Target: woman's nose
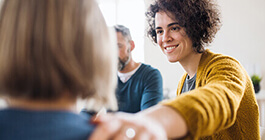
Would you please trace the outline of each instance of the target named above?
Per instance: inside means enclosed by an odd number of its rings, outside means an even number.
[[[168,42],[173,40],[170,34],[171,33],[165,32],[164,33],[162,39],[163,42]]]

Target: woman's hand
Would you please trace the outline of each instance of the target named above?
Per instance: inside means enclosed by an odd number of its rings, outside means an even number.
[[[98,125],[93,133],[90,138],[90,140],[108,140],[112,139],[117,140],[127,140],[131,139],[136,140],[166,140],[167,138],[166,133],[162,125],[152,118],[147,116],[148,115],[141,115],[141,113],[136,114],[118,113],[114,113],[116,114],[99,115],[93,122],[97,124],[99,124]]]

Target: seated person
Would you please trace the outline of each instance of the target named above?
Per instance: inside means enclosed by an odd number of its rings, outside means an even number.
[[[89,99],[93,99],[105,106],[116,104],[114,91],[116,87],[116,77],[115,73],[117,64],[115,55],[116,45],[110,41],[109,36],[106,32],[108,29],[96,2],[93,0],[86,1],[70,0],[7,0],[2,3],[0,19],[0,38],[1,42],[0,47],[0,96],[8,99],[8,106],[0,111],[0,140],[87,140],[96,126],[90,122],[90,118],[86,118],[79,115],[76,108],[76,103],[78,98]],[[104,64],[104,68],[100,67]]]
[[[129,139],[142,139],[146,140],[150,139],[163,140],[167,139],[196,140],[260,140],[259,119],[259,110],[254,91],[252,82],[248,74],[242,65],[233,57],[222,54],[215,53],[206,48],[208,44],[212,42],[221,25],[220,15],[216,1],[202,0],[156,0],[150,6],[146,14],[149,27],[148,32],[149,37],[159,46],[167,58],[169,62],[178,62],[184,68],[185,72],[178,85],[176,97],[142,111],[135,114],[121,113],[102,115],[93,121],[98,125],[89,140],[101,140],[118,139],[122,137]]]
[[[135,113],[139,111],[143,110],[157,104],[157,103],[163,99],[163,84],[162,77],[159,71],[149,65],[142,63],[138,63],[133,60],[131,52],[134,50],[135,46],[134,42],[132,39],[130,32],[128,28],[122,25],[117,25],[113,27],[116,29],[117,36],[117,40],[119,51],[118,79],[118,86],[116,90],[116,96],[118,103],[118,110],[124,112]]]

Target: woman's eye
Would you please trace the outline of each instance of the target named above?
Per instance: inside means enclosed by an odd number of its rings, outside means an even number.
[[[164,31],[159,30],[156,31],[157,34],[160,34]]]
[[[180,30],[180,27],[172,27],[171,29],[172,31],[176,31]]]

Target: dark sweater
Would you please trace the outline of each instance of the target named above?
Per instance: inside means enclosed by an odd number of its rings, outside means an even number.
[[[0,140],[87,140],[93,130],[95,126],[89,123],[89,118],[80,116],[80,115],[69,112],[59,111],[31,111],[16,109],[5,109],[0,111]]]
[[[163,98],[163,86],[162,77],[159,71],[156,69],[150,66],[151,65],[142,64],[138,70],[132,75],[128,81],[124,83],[118,78],[118,86],[116,90],[116,95],[118,103],[118,111],[128,112],[131,113],[135,113],[150,107],[156,104],[162,100]]]

